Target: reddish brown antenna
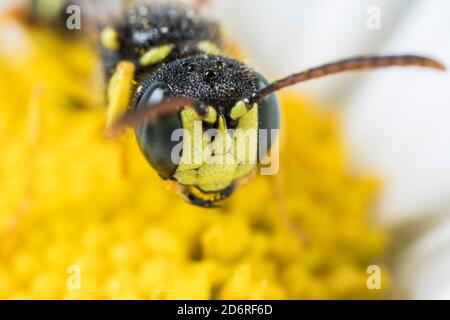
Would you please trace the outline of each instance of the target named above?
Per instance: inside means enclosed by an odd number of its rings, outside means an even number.
[[[284,88],[302,82],[317,78],[324,77],[328,75],[349,71],[366,70],[378,68],[383,68],[397,66],[405,67],[414,66],[430,68],[445,71],[446,67],[441,63],[435,60],[422,56],[406,55],[392,56],[364,56],[347,59],[332,63],[327,64],[292,75],[274,82],[256,92],[251,98],[252,102],[259,102],[268,95]]]

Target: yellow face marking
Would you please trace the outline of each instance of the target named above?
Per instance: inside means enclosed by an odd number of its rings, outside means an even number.
[[[174,45],[170,44],[166,44],[168,45],[164,45],[157,47],[153,48],[146,52],[142,55],[139,61],[140,65],[145,66],[151,65],[159,62],[163,60],[170,54],[174,47]]]
[[[118,63],[115,71],[108,84],[107,97],[108,95],[108,104],[106,124],[107,129],[111,127],[118,118],[122,116],[127,109],[129,105],[131,94],[131,90],[134,79],[134,74],[135,68],[133,63],[126,61],[122,61]]]
[[[198,177],[197,184],[202,190],[207,191],[216,191],[223,190],[231,184],[234,179],[235,173],[237,168],[237,164],[228,164],[225,163],[221,164],[205,164],[200,167],[198,171]],[[220,155],[215,157],[221,157]]]
[[[202,152],[202,136],[203,132],[201,127],[201,125],[199,129],[199,123],[201,123],[202,117],[191,107],[185,107],[181,112],[181,118],[184,131],[187,130],[191,139],[189,139],[186,137],[183,138],[183,150],[179,165],[177,169],[177,173],[180,172],[197,169],[201,166]]]
[[[235,121],[242,117],[248,110],[248,108],[245,102],[241,101],[239,101],[231,110],[230,114],[230,118]]]
[[[120,47],[118,39],[118,34],[116,30],[111,27],[107,27],[102,30],[102,31],[100,35],[100,42],[103,47],[112,51],[117,51]]]
[[[209,41],[200,41],[197,46],[203,52],[207,54],[215,55],[219,55],[221,54],[221,50],[213,43]]]
[[[206,114],[203,118],[204,121],[208,123],[213,124],[217,121],[217,113],[215,109],[213,107],[209,106],[206,112]]]
[[[226,121],[224,115],[217,115],[217,123],[218,134],[212,142],[204,137],[203,133],[203,128],[198,126],[198,121],[205,120],[201,118],[193,108],[185,108],[181,113],[183,128],[189,132],[191,139],[183,139],[183,149],[182,158],[174,177],[180,184],[188,186],[195,186],[206,192],[213,192],[222,190],[228,187],[232,182],[249,174],[255,169],[257,157],[257,148],[258,108],[255,107],[249,110],[245,107],[246,113],[240,116],[237,127],[232,136],[227,131]],[[208,151],[205,158],[204,150],[208,148],[213,149],[215,153],[211,154]],[[202,141],[191,141],[198,138],[194,134],[200,134]],[[200,163],[192,163],[194,158],[200,159]],[[194,131],[199,129],[202,131],[194,133]],[[197,127],[193,122],[197,121]],[[224,159],[230,159],[230,162]]]
[[[195,185],[198,181],[198,171],[196,170],[189,170],[185,171],[179,172],[177,170],[176,177],[177,181],[183,184],[184,185]]]
[[[214,154],[215,155],[222,155],[220,156],[226,155],[232,146],[233,141],[231,135],[227,132],[226,121],[223,115],[219,115],[218,122],[217,133],[213,142],[206,134],[203,145],[204,153],[204,160],[207,162],[217,162],[221,160],[220,158],[213,159],[215,157],[210,155]],[[224,163],[226,159],[223,159]]]
[[[255,164],[257,160],[258,128],[258,105],[255,103],[253,107],[239,119],[234,138],[235,140],[234,146],[235,148],[234,152],[235,160],[239,165],[235,173],[235,179],[241,178],[251,173],[255,167]]]

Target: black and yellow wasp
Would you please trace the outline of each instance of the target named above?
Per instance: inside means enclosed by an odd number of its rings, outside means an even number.
[[[280,108],[275,92],[286,87],[309,80],[345,71],[398,66],[417,66],[445,70],[444,66],[436,61],[425,57],[412,55],[357,57],[319,66],[270,83],[259,73],[245,64],[224,55],[224,44],[218,23],[209,20],[191,7],[168,3],[150,2],[130,5],[115,22],[99,25],[98,43],[108,86],[107,90],[108,108],[106,124],[108,132],[115,132],[126,124],[134,127],[139,146],[149,163],[163,179],[170,180],[176,184],[181,195],[192,204],[204,207],[214,207],[215,203],[231,195],[236,187],[247,177],[254,172],[262,158],[268,153],[276,138],[275,134],[269,136],[268,143],[262,147],[257,143],[258,137],[257,132],[264,129],[272,132],[280,126]],[[182,145],[176,162],[172,153],[178,142],[172,139],[173,132],[183,128],[185,133],[194,133],[196,122],[201,124],[201,132],[214,128],[233,140],[239,139],[239,130],[232,134],[227,133],[229,129],[237,129],[254,130],[256,139],[250,139],[242,146],[253,161],[236,161],[224,164],[205,161],[186,161],[200,151],[191,146],[192,140],[182,137]],[[231,151],[225,148],[221,156]],[[211,139],[209,145],[217,140]]]

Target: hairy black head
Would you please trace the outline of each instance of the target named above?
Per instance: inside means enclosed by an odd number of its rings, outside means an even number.
[[[201,54],[182,59],[164,65],[147,79],[143,83],[141,91],[145,91],[145,88],[157,82],[161,82],[166,83],[175,97],[182,97],[191,98],[216,108],[218,112],[225,114],[233,106],[240,100],[251,97],[257,88],[258,84],[258,80],[254,71],[241,62],[226,57]]]

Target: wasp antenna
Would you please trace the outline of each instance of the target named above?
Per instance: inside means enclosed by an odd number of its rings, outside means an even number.
[[[313,79],[322,77],[347,71],[354,71],[399,66],[405,67],[412,66],[431,68],[443,71],[447,68],[441,63],[435,60],[426,57],[413,55],[395,55],[393,56],[364,56],[347,59],[327,64],[292,75],[274,82],[258,91],[252,96],[251,100],[255,102],[260,102],[265,96],[284,88],[295,84]]]
[[[136,128],[144,124],[150,124],[155,122],[162,118],[177,112],[181,109],[187,106],[197,106],[198,102],[192,99],[180,97],[181,98],[174,98],[161,102],[162,103],[151,104],[137,110],[128,110],[111,125],[106,132],[106,136],[109,138],[115,137],[119,133],[126,127],[132,127]]]

